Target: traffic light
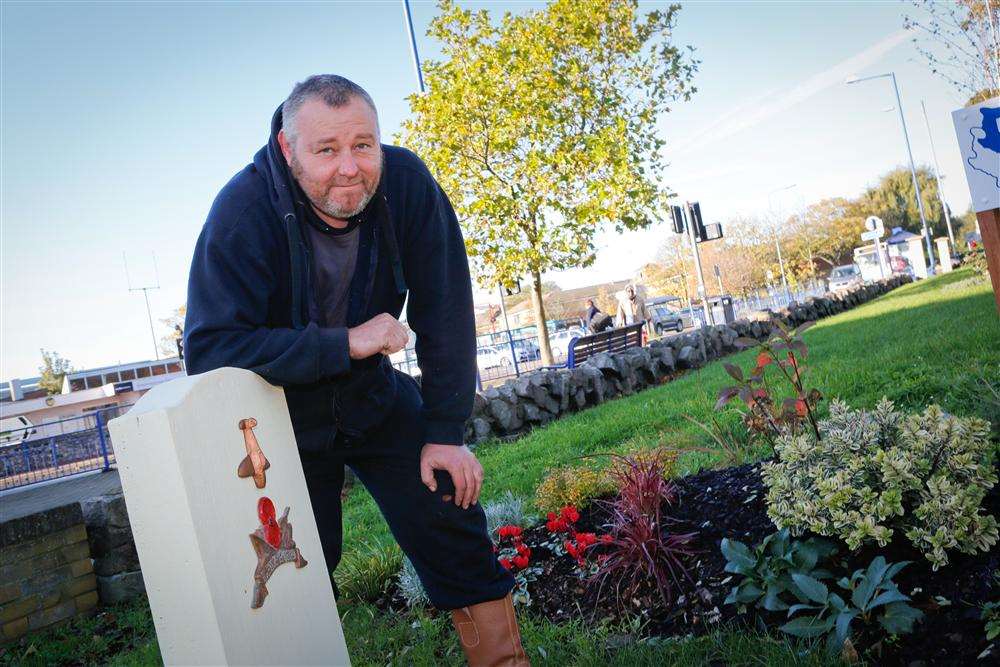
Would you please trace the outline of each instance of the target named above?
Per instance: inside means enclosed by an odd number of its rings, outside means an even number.
[[[673,231],[678,234],[682,234],[685,232],[685,228],[682,208],[675,205],[671,207],[671,215]]]
[[[688,205],[689,220],[691,221],[697,242],[701,242],[707,239],[707,235],[700,210],[700,204],[697,202],[690,202]]]

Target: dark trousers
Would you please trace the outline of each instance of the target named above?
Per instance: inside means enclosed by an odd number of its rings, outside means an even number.
[[[351,468],[376,501],[394,537],[413,564],[432,604],[442,610],[454,609],[504,597],[514,586],[513,576],[497,562],[486,527],[485,515],[479,503],[464,510],[452,501],[444,502],[443,495],[454,496],[454,485],[447,471],[435,471],[437,491],[432,493],[421,481],[419,466],[420,454],[424,443],[420,420],[421,399],[418,385],[410,376],[398,373],[398,392],[393,410],[383,424],[363,440],[346,444],[338,435],[331,448],[323,452],[299,451],[327,566],[335,571],[342,555],[342,521],[341,492],[344,480],[344,464]]]

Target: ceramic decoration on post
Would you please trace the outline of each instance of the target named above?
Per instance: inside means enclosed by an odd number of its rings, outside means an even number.
[[[262,497],[258,502],[258,517],[261,525],[250,535],[250,540],[259,561],[253,573],[254,587],[251,608],[256,609],[261,607],[268,593],[266,584],[278,566],[293,561],[297,570],[306,566],[307,562],[302,556],[292,537],[292,527],[288,520],[290,508],[286,507],[281,517],[276,520],[274,503],[267,497]]]
[[[257,489],[263,489],[266,485],[266,479],[265,472],[271,465],[264,455],[254,433],[253,428],[257,426],[257,421],[252,418],[239,420],[238,427],[243,433],[246,456],[238,466],[237,473],[239,478],[253,477]]]

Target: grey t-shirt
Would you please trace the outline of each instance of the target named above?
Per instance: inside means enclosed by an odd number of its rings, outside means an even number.
[[[312,274],[314,289],[316,312],[311,313],[322,327],[342,327],[346,325],[350,286],[357,260],[359,233],[359,227],[355,226],[344,233],[322,231],[311,224],[305,224],[313,250],[313,261]]]

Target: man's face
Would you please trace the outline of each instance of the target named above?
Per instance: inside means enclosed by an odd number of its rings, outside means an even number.
[[[300,108],[294,119],[295,129],[293,143],[283,129],[278,135],[279,143],[294,177],[315,208],[327,217],[344,220],[360,213],[374,195],[381,175],[382,161],[377,121],[374,111],[361,99],[355,97],[345,106],[333,109],[320,99],[308,99]]]

